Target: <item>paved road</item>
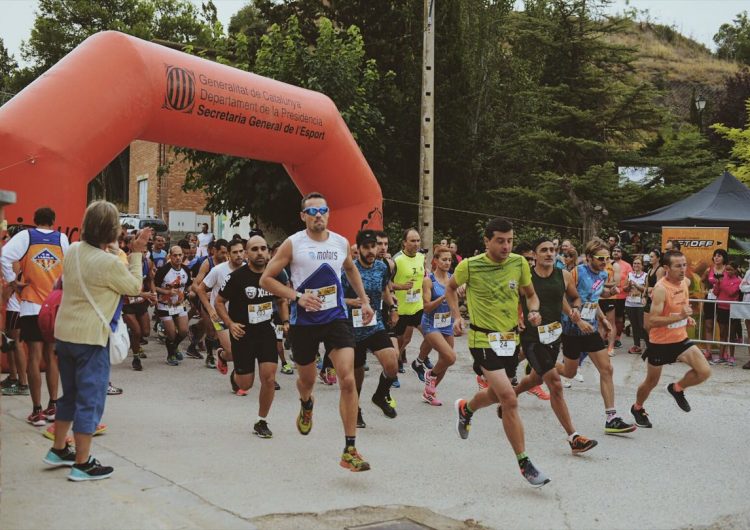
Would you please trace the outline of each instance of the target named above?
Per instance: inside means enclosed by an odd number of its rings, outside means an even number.
[[[662,388],[685,370],[684,364],[665,368],[663,382],[647,405],[655,428],[620,437],[603,436],[603,408],[594,367],[584,367],[585,382],[565,391],[578,431],[600,441],[598,448],[574,458],[547,402],[524,394],[520,407],[526,430],[527,450],[534,462],[552,477],[552,483],[539,490],[531,489],[522,478],[493,409],[476,414],[470,439],[462,442],[454,432],[453,400],[470,395],[476,388],[464,339],[458,341],[459,360],[439,389],[446,406],[432,408],[419,400],[420,386],[413,372],[402,376],[402,388],[392,391],[398,402],[399,418],[389,421],[369,401],[379,372],[373,364],[365,383],[363,408],[368,427],[358,433],[358,447],[374,467],[371,472],[355,475],[337,466],[343,442],[337,407],[337,387],[316,386],[315,426],[309,437],[300,436],[293,425],[298,406],[293,376],[278,375],[281,386],[269,419],[275,438],[261,441],[250,433],[257,414],[257,389],[244,398],[231,395],[226,377],[204,368],[202,361],[186,359],[178,368],[163,363],[163,347],[153,340],[141,373],[131,371],[128,362],[113,369],[112,381],[126,390],[122,396],[109,398],[104,419],[110,430],[94,442],[94,455],[116,469],[110,480],[82,484],[67,482],[65,469],[47,469],[41,460],[50,443],[24,420],[30,409],[28,397],[2,397],[2,497],[0,501],[0,527],[9,529],[40,528],[337,528],[406,516],[434,528],[681,528],[685,527],[748,528],[750,479],[748,371],[717,366],[710,382],[687,393],[694,411],[685,415]],[[620,352],[614,359],[618,409],[628,411],[645,367],[638,357]]]

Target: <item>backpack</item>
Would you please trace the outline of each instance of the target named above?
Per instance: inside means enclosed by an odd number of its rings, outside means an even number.
[[[61,303],[63,292],[62,287],[62,283],[59,279],[53,289],[44,301],[38,316],[38,325],[45,343],[55,343],[54,333],[56,317]]]

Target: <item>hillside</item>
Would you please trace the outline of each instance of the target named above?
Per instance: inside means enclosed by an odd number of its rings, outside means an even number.
[[[635,65],[639,73],[650,80],[656,87],[665,92],[664,105],[671,109],[675,115],[688,119],[690,111],[689,103],[695,94],[702,94],[709,104],[717,99],[723,90],[725,78],[739,72],[740,66],[736,63],[718,59],[703,45],[681,34],[671,27],[647,22],[636,22],[628,21],[627,32],[611,38],[612,42],[637,49],[638,58]]]

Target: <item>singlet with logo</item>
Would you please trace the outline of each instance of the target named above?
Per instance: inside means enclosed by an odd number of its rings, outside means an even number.
[[[347,318],[347,312],[344,300],[344,292],[340,281],[344,263],[349,253],[348,241],[339,234],[329,231],[326,241],[316,241],[307,236],[307,231],[303,230],[292,235],[289,239],[292,245],[291,280],[293,287],[299,292],[316,294],[323,304],[319,311],[308,311],[295,302],[292,303],[290,322],[294,325],[320,325]]]
[[[666,292],[664,306],[660,316],[676,316],[680,314],[685,306],[689,304],[689,280],[685,279],[682,283],[677,285],[668,281],[665,277],[657,282],[656,287],[662,286]],[[671,344],[681,342],[688,338],[687,329],[688,319],[686,318],[663,327],[652,327],[649,332],[649,341],[656,344]]]
[[[184,293],[187,288],[192,282],[189,272],[185,266],[182,266],[178,269],[174,269],[170,263],[166,263],[155,273],[155,285],[160,288],[165,289],[178,289],[179,295],[172,295],[158,294],[157,310],[172,311],[183,306],[185,297]]]
[[[368,325],[364,325],[358,308],[349,308],[349,319],[353,326],[356,342],[360,342],[377,332],[385,330],[382,314],[382,293],[389,285],[389,269],[387,264],[377,259],[370,268],[366,268],[356,259],[355,264],[359,270],[365,291],[370,301],[371,308],[375,311],[375,315]],[[342,273],[341,280],[345,298],[356,298],[357,295],[347,279],[346,275]]]
[[[540,277],[534,268],[531,269],[532,282],[540,303],[539,310],[542,321],[541,327],[529,324],[527,302],[525,297],[522,298],[522,307],[526,325],[522,335],[525,341],[540,342],[540,330],[545,338],[555,334],[559,335],[562,330],[561,323],[563,304],[562,300],[565,292],[565,282],[562,270],[554,267],[549,277]]]
[[[422,295],[422,284],[425,273],[424,264],[425,258],[424,254],[417,252],[413,258],[402,252],[394,256],[394,261],[396,270],[393,280],[395,284],[402,284],[412,281],[414,286],[409,290],[395,290],[395,295],[398,305],[398,313],[405,316],[417,314],[424,306]]]
[[[274,295],[260,286],[260,279],[262,274],[251,270],[248,265],[243,265],[229,274],[219,293],[228,303],[228,313],[232,321],[247,326],[244,331],[251,333],[253,338],[259,338],[261,333],[265,333],[275,341],[275,335],[272,320]],[[282,273],[275,278],[283,283],[286,276]]]
[[[425,312],[422,317],[422,329],[423,333],[440,332],[444,335],[453,335],[453,322],[447,300],[443,299],[440,305],[430,312]],[[446,286],[439,282],[434,273],[430,271],[429,276],[431,283],[431,302],[446,294]],[[448,277],[449,281],[453,274],[449,272]]]
[[[512,253],[500,263],[493,261],[485,252],[483,254],[462,260],[455,269],[454,277],[458,285],[466,284],[467,302],[471,323],[476,326],[497,332],[510,332],[517,328],[518,318],[519,288],[531,285],[530,267],[526,259],[519,255]],[[470,348],[489,348],[490,346],[487,333],[469,329],[468,344]]]
[[[62,235],[59,231],[43,232],[37,229],[28,229],[29,245],[25,255],[20,261],[21,271],[25,280],[29,285],[23,288],[20,296],[21,300],[41,305],[52,290],[55,283],[62,274],[63,270],[63,256]]]
[[[609,276],[606,270],[596,272],[590,268],[587,264],[580,264],[574,269],[572,273],[582,304],[580,312],[582,318],[587,322],[592,325],[595,332],[598,328],[597,309],[599,300],[605,284],[608,280]],[[562,314],[563,332],[567,335],[571,335],[575,336],[584,334],[577,325],[571,321],[567,315]]]

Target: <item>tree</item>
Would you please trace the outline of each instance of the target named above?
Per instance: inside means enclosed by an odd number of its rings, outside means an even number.
[[[728,127],[722,124],[716,124],[712,126],[713,129],[732,143],[731,156],[731,161],[727,168],[738,178],[750,186],[750,119],[744,129]],[[750,116],[750,98],[746,103],[746,109]]]
[[[727,127],[734,128],[742,128],[750,117],[747,111],[746,103],[750,97],[750,68],[745,67],[734,75],[725,79],[724,89],[713,107],[714,111],[705,123],[720,123]],[[713,148],[721,158],[728,158],[733,144],[724,137],[716,133],[713,129],[709,128],[707,132]]]
[[[10,79],[18,67],[18,65],[14,58],[9,52],[5,46],[2,38],[0,38],[0,91],[10,91]],[[4,102],[0,99],[0,105]]]
[[[737,61],[750,65],[750,21],[746,10],[736,16],[732,24],[723,24],[713,38],[714,41],[717,45],[717,54],[719,58]]]
[[[325,93],[334,101],[374,171],[383,167],[386,154],[382,143],[390,131],[376,102],[378,93],[387,89],[392,74],[381,75],[374,61],[366,59],[363,39],[357,28],[353,26],[344,31],[336,29],[329,19],[321,18],[317,20],[318,33],[314,42],[307,41],[303,35],[296,16],[291,16],[284,25],[273,24],[262,39],[252,67],[254,73]],[[280,165],[227,156],[216,155],[187,149],[178,149],[191,164],[185,184],[186,189],[201,189],[207,193],[207,209],[216,212],[233,212],[234,219],[247,215],[288,232],[297,228],[299,221],[294,205],[298,203],[299,193]]]

